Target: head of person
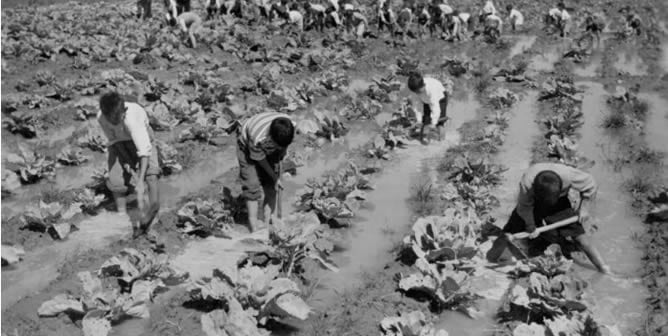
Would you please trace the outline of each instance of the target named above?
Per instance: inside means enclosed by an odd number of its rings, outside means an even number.
[[[451,14],[452,17],[456,17],[459,16],[460,13],[459,10],[455,9]]]
[[[509,12],[513,10],[514,6],[513,8],[513,5],[510,4],[506,6],[506,10]]]
[[[547,170],[539,173],[534,179],[532,187],[536,206],[543,208],[550,208],[556,205],[561,195],[563,184],[563,182],[559,175],[553,171]]]
[[[560,10],[564,10],[565,8],[565,4],[563,2],[559,2],[561,3],[558,3],[557,8]]]
[[[425,84],[424,79],[422,75],[418,73],[413,73],[409,76],[407,85],[410,91],[415,92],[413,93],[419,94],[423,92],[424,90]]]
[[[114,125],[120,124],[124,117],[126,111],[125,102],[122,96],[116,92],[112,91],[104,94],[100,97],[99,102],[100,109],[102,114],[107,121]]]
[[[292,142],[294,138],[295,130],[294,126],[291,120],[285,117],[278,117],[271,122],[269,129],[269,135],[272,140],[279,146],[283,148],[287,148]]]

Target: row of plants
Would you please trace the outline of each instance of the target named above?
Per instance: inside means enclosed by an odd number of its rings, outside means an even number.
[[[666,153],[659,150],[649,148],[643,138],[645,125],[649,111],[648,103],[637,97],[639,86],[628,88],[618,87],[615,93],[610,96],[607,101],[609,112],[605,118],[602,127],[612,130],[619,143],[622,154],[613,162],[618,170],[631,170],[631,176],[623,185],[632,198],[632,206],[640,216],[644,217],[646,233],[637,237],[644,250],[642,278],[649,291],[647,301],[647,314],[644,325],[638,330],[638,334],[648,336],[660,335],[668,331],[668,322],[665,317],[668,305],[668,291],[666,287],[668,272],[666,257],[668,253],[668,242],[665,238],[668,234],[665,223],[668,219],[668,188],[665,183],[665,176],[660,173]]]
[[[445,206],[445,210],[438,210],[436,214],[418,218],[412,227],[412,232],[404,238],[399,256],[403,263],[411,265],[415,272],[398,276],[398,290],[408,297],[429,302],[431,311],[456,310],[476,319],[481,314],[476,307],[476,302],[481,296],[473,281],[483,270],[485,262],[482,234],[483,228],[491,224],[490,210],[499,205],[498,201],[492,193],[493,189],[500,184],[504,168],[490,162],[490,157],[503,142],[503,132],[508,127],[506,111],[518,101],[516,94],[504,89],[499,89],[486,96],[486,102],[494,111],[484,117],[482,125],[488,125],[466,135],[464,143],[450,147],[446,153],[447,160],[438,168],[446,182],[435,190],[429,190],[436,196],[418,195],[419,201],[425,202],[432,197],[438,197]],[[436,330],[419,310],[408,313],[404,312],[395,317],[386,317],[381,323],[381,330],[384,335],[447,335],[446,330]]]

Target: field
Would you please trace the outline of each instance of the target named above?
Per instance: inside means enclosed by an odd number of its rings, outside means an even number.
[[[567,1],[576,24],[572,36],[563,38],[544,30],[542,19],[552,1],[515,1],[527,21],[517,33],[507,29],[496,42],[478,38],[452,43],[439,38],[403,39],[376,32],[375,1],[357,3],[370,20],[371,36],[357,40],[333,30],[299,32],[262,19],[222,17],[205,21],[197,48],[188,48],[181,34],[161,20],[165,10],[161,1],[153,1],[154,19],[137,20],[134,1],[4,1],[2,16],[2,335],[205,335],[209,336],[310,335],[634,335],[651,336],[668,335],[668,164],[668,3],[661,0],[642,0],[632,3],[643,18],[642,34],[625,35],[619,10],[629,2]],[[557,247],[536,258],[490,263],[484,257],[515,206],[518,181],[531,162],[558,161],[591,172],[600,187],[587,228],[614,274],[600,275],[581,252],[567,259]],[[130,218],[116,214],[106,186],[106,140],[96,120],[99,95],[112,89],[146,108],[161,156],[160,212],[148,234],[133,239],[132,222],[138,219],[136,199],[130,198]],[[248,117],[266,111],[286,112],[297,124],[297,135],[283,166],[282,217],[269,231],[248,232],[237,161],[236,128]],[[423,109],[406,87],[407,75],[415,70],[443,81],[450,92],[445,140],[421,144],[415,137],[416,114]],[[599,46],[582,49],[575,44],[585,12],[605,7],[608,22]],[[451,6],[472,11],[476,5],[469,0],[451,0]],[[193,10],[204,17],[205,9],[195,0]]]

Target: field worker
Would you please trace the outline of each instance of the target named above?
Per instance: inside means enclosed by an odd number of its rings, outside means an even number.
[[[152,15],[151,10],[152,0],[137,0],[137,18],[142,18],[145,20],[151,17]]]
[[[295,9],[292,9],[288,11],[288,19],[287,23],[291,26],[293,27],[297,27],[298,31],[302,32],[304,29],[304,18],[302,14],[302,13]]]
[[[502,32],[503,26],[503,21],[500,17],[495,14],[487,15],[487,16],[485,20],[485,31],[487,35],[491,36],[492,35],[494,30],[498,31],[498,35],[500,36]]]
[[[508,18],[513,32],[515,32],[516,31],[518,27],[522,27],[524,23],[524,18],[523,14],[519,11],[512,5],[508,5],[506,8],[509,13],[509,17]]]
[[[565,37],[568,33],[570,29],[571,22],[571,18],[570,14],[566,11],[564,3],[560,2],[557,7],[549,10],[547,18],[547,23],[557,27],[560,33],[560,37]]]
[[[397,17],[397,27],[401,29],[402,38],[405,42],[413,20],[413,13],[411,8],[407,7],[402,9],[399,13]]]
[[[418,121],[421,126],[420,139],[425,144],[424,134],[425,128],[432,129],[437,128],[439,136],[439,141],[443,140],[445,136],[444,131],[444,126],[447,119],[447,114],[448,94],[442,83],[437,79],[430,77],[424,77],[418,73],[414,73],[409,76],[408,83],[409,90],[416,94],[423,104],[423,114],[418,116]]]
[[[625,31],[629,32],[628,35],[630,35],[634,34],[638,36],[640,36],[642,31],[642,22],[641,18],[638,13],[634,11],[630,11],[626,16]]]
[[[495,6],[491,0],[483,0],[484,2],[479,19],[479,22],[485,22],[486,17],[490,15],[497,15],[497,11]]]
[[[592,34],[593,36],[595,45],[600,45],[600,35],[606,27],[605,19],[602,13],[597,13],[593,14],[589,13],[586,17],[584,24],[585,34]]]
[[[463,12],[457,11],[457,17],[459,18],[462,25],[460,31],[462,32],[459,32],[465,36],[471,28],[472,21],[471,18],[471,14],[467,12]]]
[[[289,13],[288,4],[288,0],[280,0],[280,2],[274,3],[271,8],[269,15],[269,18],[272,19],[276,17],[278,17],[284,20],[289,21],[289,16],[288,11]]]
[[[208,0],[206,9],[207,11],[207,15],[206,20],[210,20],[217,16],[220,12],[223,5],[223,0]]]
[[[178,15],[177,10],[177,5],[176,0],[164,0],[164,4],[167,11],[165,15],[167,20],[170,24],[174,24],[176,23],[176,19]]]
[[[390,5],[390,0],[385,0],[387,1],[382,2],[382,6],[379,10],[378,17],[378,33],[382,32],[386,27],[392,36],[394,35],[394,31],[396,20],[396,16]]]
[[[422,39],[426,34],[428,29],[430,29],[431,16],[428,9],[428,6],[424,5],[419,5],[417,11],[416,9],[417,17],[418,34]]]
[[[261,227],[262,223],[259,217],[259,200],[263,198],[263,219],[268,223],[275,210],[276,194],[277,188],[283,188],[280,182],[280,174],[278,166],[287,153],[287,149],[294,139],[295,129],[293,123],[286,114],[266,112],[254,116],[245,121],[240,128],[237,139],[237,153],[240,169],[240,177],[242,185],[242,195],[246,201],[250,230],[254,231]]]
[[[131,187],[131,181],[134,174],[135,180],[134,190],[137,196],[138,209],[143,212],[145,207],[144,200],[145,191],[147,185],[149,197],[149,209],[159,209],[158,187],[157,183],[160,172],[157,149],[152,143],[153,135],[146,112],[139,104],[127,102],[116,92],[109,92],[102,95],[99,100],[100,112],[96,118],[108,140],[107,151],[108,176],[107,187],[112,192],[118,213],[127,213],[126,197]]]
[[[333,11],[337,12],[337,14],[340,10],[339,1],[337,0],[328,0],[329,7],[333,9]]]
[[[339,15],[338,11],[337,11],[333,8],[335,7],[329,6],[326,11],[325,26],[328,27],[339,27],[342,25],[342,21]]]
[[[368,27],[368,22],[365,16],[361,13],[358,8],[354,8],[351,4],[345,12],[346,29],[346,33],[348,33],[352,30],[356,37],[357,38],[363,38],[366,31]]]
[[[184,12],[177,17],[176,22],[180,30],[188,39],[192,48],[197,48],[197,44],[195,36],[198,33],[202,26],[202,19],[196,14],[192,12]]]
[[[311,2],[304,2],[303,7],[306,13],[306,17],[307,25],[314,25],[317,30],[321,32],[324,30],[325,18],[325,13],[326,9],[323,5],[310,3]]]
[[[466,27],[467,23],[462,19],[458,10],[454,10],[451,20],[451,28],[450,35],[453,40],[464,41],[464,32],[466,31]]]
[[[543,253],[548,246],[555,243],[561,246],[565,256],[570,257],[570,253],[579,248],[583,251],[598,270],[604,273],[609,273],[610,269],[603,261],[600,254],[593,245],[590,238],[585,233],[583,225],[589,218],[589,206],[597,191],[597,185],[592,175],[579,169],[559,163],[538,163],[529,167],[521,178],[517,205],[503,230],[507,233],[512,234],[522,232],[528,232],[532,233],[529,237],[529,257],[537,256]],[[579,222],[539,234],[535,232],[537,226],[542,226],[544,218],[572,208],[568,195],[570,189],[579,192],[581,200],[579,207]]]

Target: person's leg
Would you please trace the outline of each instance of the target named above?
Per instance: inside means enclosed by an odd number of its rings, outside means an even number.
[[[592,263],[600,272],[605,273],[610,273],[610,269],[608,265],[606,265],[600,253],[596,248],[593,243],[591,239],[587,235],[583,234],[574,238],[576,242]]]
[[[248,213],[248,219],[250,230],[253,231],[261,226],[261,222],[259,220],[259,201],[262,197],[262,187],[258,175],[256,166],[250,160],[242,149],[238,148],[237,151],[237,156],[239,163],[239,174],[242,185],[242,197],[246,200],[246,204]]]
[[[153,146],[153,149],[149,158],[148,165],[145,178],[148,191],[149,200],[148,207],[150,209],[155,206],[159,207],[159,192],[158,183],[159,177],[161,173],[160,165],[158,160],[159,154],[157,150],[157,146]]]
[[[276,198],[277,194],[275,185],[263,185],[264,198],[263,202],[263,206],[264,222],[269,224],[272,219],[276,209]]]
[[[447,109],[449,97],[447,92],[444,92],[444,98],[442,98],[439,102],[439,106],[441,111],[439,116],[439,120],[437,124],[439,135],[439,141],[441,141],[445,139],[446,131],[445,126],[448,120],[447,113]]]
[[[108,152],[107,165],[108,169],[107,188],[112,192],[116,207],[116,211],[120,213],[127,213],[127,205],[126,196],[128,190],[125,179],[125,175],[120,158],[119,149],[120,144],[117,143],[108,147]]]
[[[145,0],[145,4],[144,17],[145,19],[153,17],[152,16],[152,0]]]

